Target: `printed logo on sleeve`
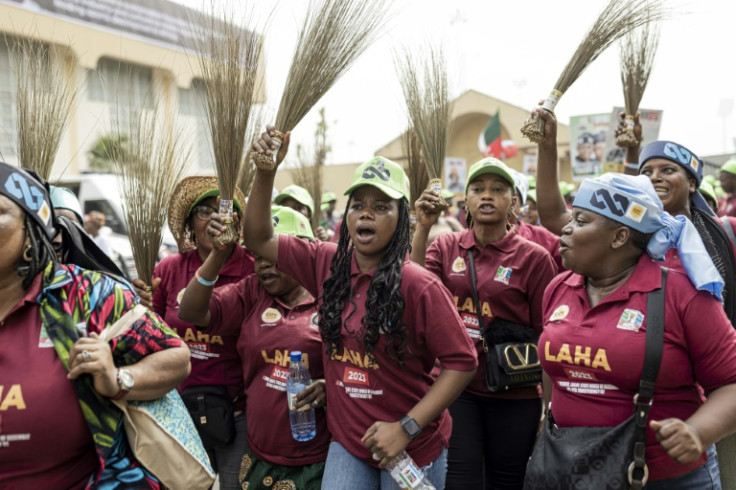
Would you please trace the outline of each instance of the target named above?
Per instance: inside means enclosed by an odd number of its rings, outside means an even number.
[[[264,323],[269,324],[273,324],[281,320],[282,316],[280,312],[274,308],[270,307],[263,311],[261,318]]]
[[[559,321],[563,319],[568,315],[569,311],[569,305],[561,305],[555,309],[551,316],[550,315],[549,321],[553,322],[555,321]]]
[[[644,319],[644,314],[638,310],[630,309],[625,309],[620,318],[617,325],[617,328],[625,330],[634,331],[639,331],[643,323]]]
[[[511,267],[507,268],[502,266],[499,266],[494,277],[494,281],[500,282],[508,286],[511,275],[513,271]]]
[[[458,256],[453,263],[451,268],[453,272],[458,273],[464,272],[467,269],[465,261],[462,257]]]
[[[347,384],[356,384],[360,385],[369,386],[369,377],[367,372],[365,371],[349,367],[346,367],[344,371],[343,382]]]

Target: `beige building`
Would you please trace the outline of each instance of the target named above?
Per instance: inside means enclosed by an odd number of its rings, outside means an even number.
[[[18,38],[30,38],[51,47],[51,61],[67,68],[69,86],[78,91],[77,103],[68,128],[62,140],[52,173],[52,181],[55,176],[76,174],[88,168],[88,153],[101,136],[112,133],[116,128],[130,127],[130,117],[135,111],[150,109],[157,100],[176,121],[193,147],[189,173],[213,173],[212,158],[205,123],[199,62],[194,50],[194,36],[201,31],[201,17],[190,9],[166,0],[130,0],[113,2],[93,0],[0,0],[0,31],[10,45]],[[11,50],[6,43],[0,42],[0,156],[9,163],[17,163],[16,128],[16,93],[17,82]],[[261,91],[258,102],[264,102],[265,94]]]
[[[447,150],[447,157],[463,163],[466,171],[468,167],[483,157],[478,145],[479,136],[496,112],[500,113],[502,139],[514,141],[518,148],[518,153],[505,162],[514,169],[531,174],[535,173],[537,145],[530,142],[522,136],[520,129],[529,115],[529,111],[474,90],[469,90],[454,100],[451,118],[451,128]],[[346,200],[341,193],[348,187],[355,169],[361,162],[326,167],[324,174],[324,188],[336,192],[340,197],[337,208],[343,210]],[[568,125],[558,124],[558,150],[561,179],[571,181],[569,133]],[[406,163],[402,142],[403,133],[375,151],[375,155],[383,156],[402,164]],[[290,169],[277,172],[275,186],[280,189],[293,183]]]

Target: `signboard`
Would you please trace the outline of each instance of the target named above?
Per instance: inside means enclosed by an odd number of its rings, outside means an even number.
[[[451,157],[446,157],[444,165],[444,176],[445,188],[453,192],[460,193],[464,193],[467,174],[467,162],[465,158]]]
[[[605,157],[606,140],[610,122],[610,113],[576,116],[570,117],[570,133],[571,165],[573,181],[581,181],[585,178],[601,174]]]

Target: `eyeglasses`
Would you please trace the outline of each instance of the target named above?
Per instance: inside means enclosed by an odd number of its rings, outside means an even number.
[[[210,221],[212,213],[217,212],[215,208],[205,205],[199,205],[194,208],[192,212],[196,214],[199,219],[205,221]]]

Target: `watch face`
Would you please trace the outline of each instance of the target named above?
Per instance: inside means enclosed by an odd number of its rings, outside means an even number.
[[[118,379],[119,383],[122,389],[129,391],[134,387],[135,381],[131,373],[127,370],[119,369]]]
[[[422,432],[417,422],[413,418],[407,417],[401,421],[401,424],[407,434],[412,439],[418,436]]]

